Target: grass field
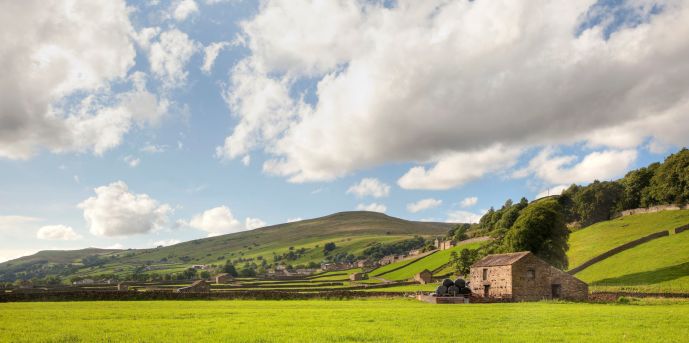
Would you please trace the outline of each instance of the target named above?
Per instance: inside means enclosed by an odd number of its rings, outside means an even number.
[[[689,292],[689,232],[682,233],[657,239],[620,253],[593,265],[585,269],[575,276],[591,284],[591,290],[618,290],[648,292]]]
[[[447,342],[472,341],[495,342],[680,342],[689,337],[689,326],[685,323],[689,314],[689,303],[624,305],[540,303],[437,305],[402,299],[398,300],[306,301],[192,301],[24,303],[0,303],[0,342],[181,342],[204,341],[239,342]]]
[[[414,275],[425,269],[432,271],[448,263],[450,260],[452,252],[459,252],[464,249],[473,249],[478,248],[482,243],[478,242],[476,243],[472,243],[459,245],[450,249],[444,250],[427,256],[410,265],[382,276],[384,278],[390,280],[404,280],[413,278]]]
[[[615,247],[653,233],[664,230],[670,230],[682,225],[689,223],[689,209],[679,211],[669,211],[647,214],[640,214],[618,218],[610,221],[601,222],[572,233],[569,242],[570,247],[567,253],[570,268],[576,267],[589,259]]]

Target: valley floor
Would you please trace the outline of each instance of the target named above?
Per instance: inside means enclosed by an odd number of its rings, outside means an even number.
[[[447,305],[433,305],[405,299],[378,299],[374,300],[252,301],[204,301],[0,303],[0,342],[92,342],[97,341],[120,342],[189,342],[193,341],[222,342],[454,342],[462,341],[557,342],[616,342],[620,341],[667,342],[685,341],[689,334],[685,319],[689,317],[689,301],[670,302],[647,300],[634,305],[608,304],[534,303]]]

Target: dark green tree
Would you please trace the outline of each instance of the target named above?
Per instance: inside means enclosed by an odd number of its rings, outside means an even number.
[[[325,244],[323,249],[324,255],[327,255],[332,251],[336,249],[336,244],[333,242],[329,242]]]
[[[224,272],[234,277],[238,277],[238,273],[234,265],[228,261],[225,265],[223,269]]]
[[[648,188],[648,196],[654,204],[676,204],[683,205],[689,203],[689,150],[685,148],[678,152],[669,156],[655,171]]]
[[[545,199],[534,202],[522,211],[512,228],[507,233],[502,242],[501,251],[507,252],[530,251],[541,258],[557,267],[564,269],[568,266],[566,252],[569,248],[567,242],[570,233],[565,224],[561,206],[557,199]]]
[[[611,219],[612,215],[619,210],[618,203],[623,199],[624,187],[619,183],[614,181],[610,182],[606,182],[594,181],[594,182],[578,191],[574,197],[575,208],[579,218],[581,226],[585,227],[598,222]]]
[[[631,171],[628,173],[619,181],[624,188],[623,199],[617,208],[620,210],[625,210],[648,206],[649,200],[644,191],[650,184],[656,170],[660,165],[658,162],[645,167]]]
[[[455,251],[451,253],[451,263],[455,270],[458,275],[469,275],[471,265],[475,263],[479,258],[480,254],[478,249],[462,249],[458,255]]]

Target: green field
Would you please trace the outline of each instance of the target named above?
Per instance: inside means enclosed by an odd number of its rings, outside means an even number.
[[[450,261],[452,252],[459,252],[464,249],[474,249],[479,247],[482,243],[479,242],[475,243],[463,244],[452,248],[434,253],[423,258],[407,266],[384,275],[382,277],[389,280],[405,280],[413,278],[414,275],[425,269],[432,271],[443,266]]]
[[[648,214],[640,214],[623,217],[608,221],[598,223],[572,233],[569,240],[570,249],[567,253],[570,268],[574,268],[593,257],[618,246],[653,233],[664,230],[670,230],[689,223],[689,209],[679,211],[667,211]]]
[[[576,274],[577,277],[591,284],[591,290],[616,290],[650,292],[689,292],[689,231],[654,240],[617,254],[591,266]]]
[[[689,315],[689,303],[625,305],[537,303],[446,305],[433,305],[412,300],[380,300],[323,301],[197,301],[117,302],[13,303],[0,303],[0,342],[191,342],[196,341],[249,342],[448,342],[471,341],[494,342],[680,342],[689,337],[689,326],[685,323]]]

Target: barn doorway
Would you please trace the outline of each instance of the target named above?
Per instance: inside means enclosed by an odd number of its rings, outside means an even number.
[[[561,285],[557,284],[553,284],[552,286],[551,284],[552,292],[552,297],[553,299],[557,299],[561,297]]]
[[[484,285],[484,297],[487,298],[489,297],[490,287],[490,285]]]

